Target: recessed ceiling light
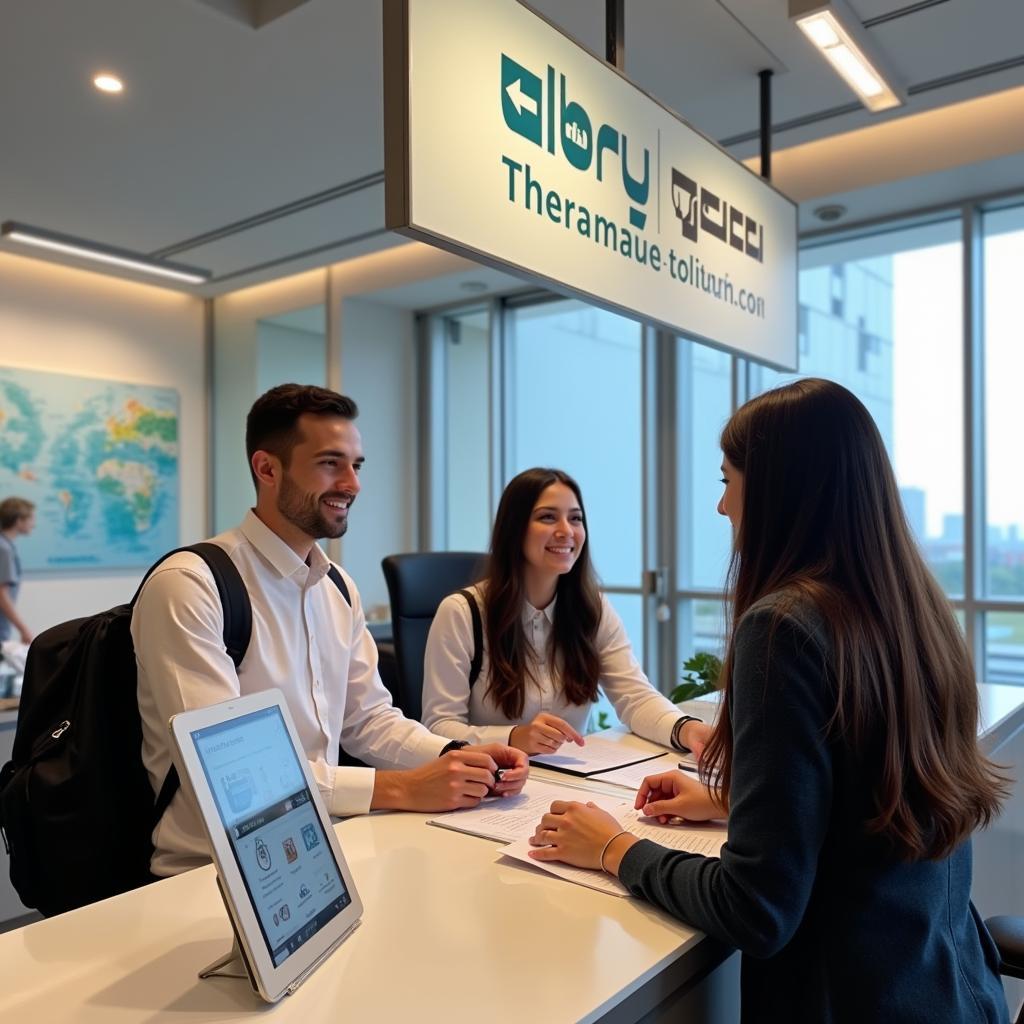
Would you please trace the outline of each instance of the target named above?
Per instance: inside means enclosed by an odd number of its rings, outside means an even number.
[[[123,84],[120,78],[109,73],[101,73],[94,76],[93,81],[94,86],[100,91],[113,94],[119,93],[123,91]]]
[[[459,284],[460,289],[468,293],[473,293],[478,294],[487,290],[487,286],[484,282],[473,279],[463,281]]]
[[[815,217],[825,223],[832,223],[842,218],[847,212],[846,207],[840,204],[828,204],[816,208],[813,212]]]

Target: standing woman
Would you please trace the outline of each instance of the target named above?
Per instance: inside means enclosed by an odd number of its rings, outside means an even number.
[[[805,379],[764,394],[738,409],[722,433],[724,493],[718,508],[735,527],[731,577],[732,625],[724,664],[725,707],[703,757],[700,782],[671,772],[645,779],[635,803],[649,815],[703,819],[728,815],[730,833],[718,859],[676,852],[620,831],[619,823],[595,807],[557,802],[536,829],[533,857],[602,869],[618,876],[631,891],[742,951],[742,1020],[887,1024],[1005,1022],[1008,1012],[997,973],[998,955],[971,902],[971,833],[995,818],[1009,785],[977,748],[978,699],[973,667],[951,608],[926,568],[908,528],[883,442],[867,410],[849,391],[827,380]]]
[[[501,741],[531,754],[551,754],[567,741],[582,745],[587,718],[601,686],[623,723],[637,734],[664,745],[700,753],[711,730],[699,720],[685,715],[652,687],[635,658],[619,616],[598,588],[588,552],[583,500],[577,482],[560,470],[536,468],[519,473],[504,489],[495,521],[487,577],[468,592],[481,610],[483,639],[480,675],[473,685],[469,684],[474,645],[471,609],[463,594],[450,595],[440,604],[428,637],[424,661],[423,723],[439,735],[474,743]]]

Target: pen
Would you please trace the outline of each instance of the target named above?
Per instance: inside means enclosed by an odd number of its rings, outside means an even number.
[[[678,768],[682,770],[697,774],[699,773],[698,767],[682,762],[678,762]]]
[[[495,785],[499,784],[502,780],[503,774],[503,770],[499,768],[493,772],[494,778],[494,783]]]

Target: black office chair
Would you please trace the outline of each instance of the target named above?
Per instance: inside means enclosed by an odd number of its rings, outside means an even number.
[[[1000,957],[1000,973],[1008,977],[1024,980],[1024,916],[1015,916],[1001,915],[986,919],[985,924],[997,947]],[[1015,1024],[1024,1024],[1024,1005],[1016,1019]]]
[[[390,597],[393,636],[397,665],[395,703],[407,717],[420,720],[422,712],[423,659],[428,633],[438,606],[444,597],[479,580],[485,568],[486,555],[474,552],[422,552],[387,556],[381,562]]]

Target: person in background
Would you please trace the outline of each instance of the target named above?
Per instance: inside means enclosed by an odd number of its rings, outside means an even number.
[[[722,432],[724,494],[718,507],[735,528],[730,584],[732,619],[724,667],[724,711],[704,753],[699,780],[668,772],[644,780],[635,807],[666,822],[672,815],[696,821],[728,815],[728,838],[718,859],[673,851],[625,832],[617,820],[591,805],[556,801],[532,837],[537,861],[559,861],[616,874],[631,892],[742,951],[742,1020],[895,1024],[1006,1022],[1008,1009],[998,977],[998,955],[971,901],[971,833],[996,818],[1009,783],[976,745],[979,705],[973,665],[951,608],[923,561],[908,527],[883,441],[867,409],[848,391],[829,380],[805,379],[758,396],[737,411]]]
[[[15,632],[22,644],[30,644],[33,638],[32,632],[18,614],[15,605],[21,583],[21,564],[15,544],[17,538],[30,534],[35,525],[35,505],[26,499],[15,497],[9,497],[0,502],[0,642],[11,640]]]
[[[342,817],[379,808],[436,811],[475,806],[487,795],[513,795],[521,790],[529,772],[524,754],[499,743],[477,746],[445,742],[396,709],[377,672],[377,650],[366,626],[358,589],[342,569],[351,604],[328,577],[332,564],[316,541],[345,534],[351,507],[361,489],[359,475],[364,463],[361,436],[354,423],[358,410],[352,399],[319,387],[285,384],[270,390],[255,401],[247,419],[246,445],[257,501],[239,526],[214,538],[237,566],[252,603],[252,635],[246,654],[237,671],[223,644],[223,610],[211,571],[197,555],[184,551],[164,560],[146,580],[134,609],[131,628],[138,667],[138,692],[143,731],[142,756],[156,794],[172,764],[167,723],[172,714],[274,687],[282,689],[329,812]],[[172,875],[209,861],[209,852],[195,805],[179,790],[154,831],[153,874]],[[340,744],[349,753],[378,768],[338,766]]]
[[[711,727],[681,712],[649,683],[633,653],[621,619],[598,588],[590,559],[583,502],[578,484],[561,469],[532,468],[519,474],[506,485],[495,519],[487,576],[469,591],[481,609],[483,641],[480,676],[471,688],[469,678],[474,645],[470,606],[461,594],[450,595],[441,602],[429,632],[424,661],[423,722],[441,736],[476,742],[505,742],[529,754],[551,754],[566,742],[582,745],[588,715],[601,687],[625,725],[647,739],[700,755]]]

